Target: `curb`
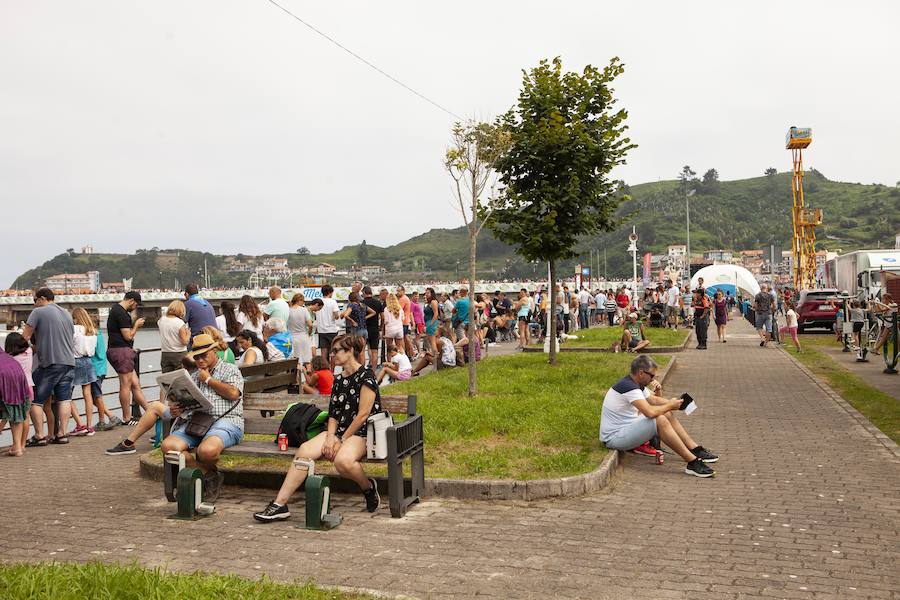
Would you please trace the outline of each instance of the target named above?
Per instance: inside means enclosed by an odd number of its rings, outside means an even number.
[[[574,497],[598,491],[608,486],[617,469],[621,466],[622,451],[610,451],[595,470],[583,474],[552,479],[532,480],[482,480],[432,479],[426,478],[424,496],[448,497],[473,500],[520,500],[529,501],[557,497]],[[252,488],[279,489],[284,477],[284,470],[273,471],[242,468],[221,468],[226,484]],[[139,458],[139,472],[143,477],[156,481],[163,481],[163,465],[145,454]],[[336,492],[359,493],[356,484],[329,472],[332,490]],[[658,379],[663,385],[678,363],[674,356],[660,374]],[[387,494],[387,477],[374,477],[381,491]]]
[[[803,364],[783,348],[779,347],[779,351],[786,355],[791,362],[796,366],[820,388],[829,397],[855,419],[861,426],[898,459],[900,459],[900,447],[891,439],[879,429],[864,415],[855,408],[823,380],[811,371]]]

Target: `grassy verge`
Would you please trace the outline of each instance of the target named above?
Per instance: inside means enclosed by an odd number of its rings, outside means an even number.
[[[579,338],[574,340],[566,340],[561,347],[568,348],[588,347],[593,348],[608,348],[615,342],[620,341],[622,334],[622,327],[616,326],[614,327],[596,327],[586,330],[580,330],[573,333]],[[665,328],[652,328],[645,326],[645,333],[652,346],[661,347],[681,346],[691,331],[686,329],[673,330]]]
[[[418,395],[420,411],[424,416],[427,464],[429,477],[503,479],[535,479],[566,476],[588,472],[598,465],[606,451],[597,436],[602,399],[608,388],[625,374],[632,357],[624,355],[569,354],[560,356],[558,366],[549,367],[543,354],[518,354],[509,356],[489,358],[478,364],[478,397],[467,397],[467,373],[465,369],[442,371],[389,387],[391,394],[414,393]],[[668,364],[669,357],[658,358],[661,365]]]
[[[823,380],[854,407],[864,415],[879,429],[895,442],[900,444],[900,401],[893,397],[871,386],[863,379],[848,370],[819,348],[836,345],[832,336],[810,335],[801,335],[800,339],[803,352],[798,355],[792,346],[785,349]],[[879,356],[873,360],[881,360]]]
[[[0,565],[0,595],[4,598],[27,598],[31,600],[82,600],[88,598],[109,598],[119,600],[142,600],[148,598],[170,598],[257,600],[361,600],[372,596],[323,589],[309,583],[299,582],[291,584],[276,583],[264,577],[260,579],[247,579],[232,575],[218,575],[199,573],[186,574],[170,573],[160,569],[147,569],[136,566],[111,565],[94,562],[85,564],[71,563]]]

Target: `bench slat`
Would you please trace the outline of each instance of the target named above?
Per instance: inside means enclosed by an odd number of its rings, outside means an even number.
[[[254,434],[275,435],[281,423],[281,415],[272,418],[254,417],[244,417],[244,432],[247,434]]]
[[[243,377],[267,376],[285,373],[285,372],[296,371],[297,365],[297,358],[275,361],[239,367]]]
[[[286,390],[288,386],[293,385],[296,381],[296,374],[291,372],[263,377],[250,377],[244,379],[244,393],[274,392],[278,390]]]
[[[246,386],[243,401],[243,411],[271,410],[284,411],[289,404],[297,402],[304,402],[313,404],[323,410],[327,410],[329,398],[324,396],[305,394],[269,393],[246,392]],[[403,414],[410,414],[410,404],[415,405],[415,401],[409,399],[414,397],[391,395],[381,396],[382,406],[394,415]]]
[[[285,452],[281,452],[276,444],[270,441],[250,441],[246,440],[237,445],[230,447],[223,451],[223,454],[259,458],[278,458],[286,460],[292,460],[294,456],[296,449],[290,448]],[[382,463],[386,461],[382,459],[371,459],[363,458],[361,462]]]

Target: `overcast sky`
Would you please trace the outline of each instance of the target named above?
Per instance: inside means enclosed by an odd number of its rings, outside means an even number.
[[[305,246],[318,253],[361,241],[387,246],[432,228],[460,226],[441,161],[453,118],[376,73],[263,0],[43,1],[1,0],[0,5],[0,202],[3,208],[0,285],[67,248],[91,243],[97,251],[123,252],[155,246],[201,249],[222,253],[282,252]],[[892,184],[900,180],[898,100],[900,96],[900,3],[894,2],[477,2],[278,2],[417,90],[463,117],[491,118],[515,103],[523,70],[557,54],[571,71],[620,56],[627,68],[615,87],[622,107],[627,108],[635,149],[617,175],[632,184],[674,178],[684,163],[701,173],[714,166],[723,180],[759,176],[769,166],[788,171],[791,158],[782,141],[791,124],[814,128],[814,142],[805,159],[831,179]]]

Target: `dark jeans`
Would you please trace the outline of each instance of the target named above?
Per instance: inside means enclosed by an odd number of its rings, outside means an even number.
[[[709,315],[701,318],[695,316],[695,330],[698,346],[705,347],[707,344],[707,332],[709,324]]]
[[[614,326],[615,314],[617,313],[614,311],[609,311],[605,314],[607,315],[608,323],[610,327]]]

